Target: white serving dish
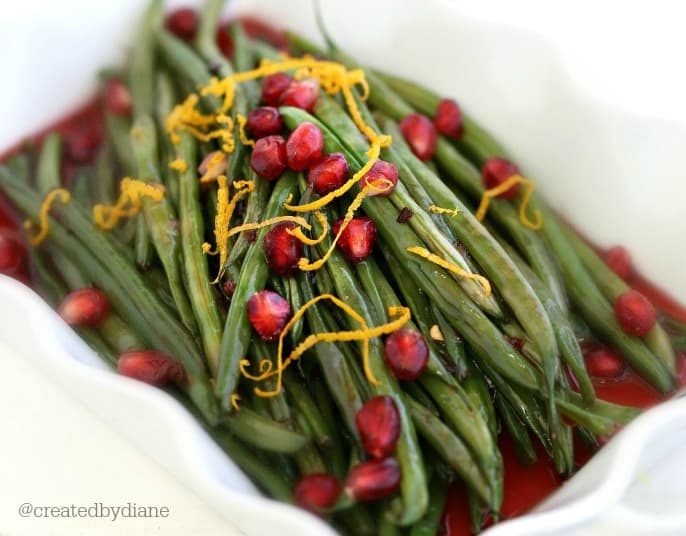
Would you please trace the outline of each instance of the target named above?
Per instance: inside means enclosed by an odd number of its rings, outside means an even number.
[[[502,140],[556,208],[599,245],[622,243],[629,247],[641,272],[669,287],[671,294],[686,302],[686,248],[674,246],[683,238],[686,184],[682,155],[686,116],[677,91],[655,93],[655,88],[634,79],[629,94],[645,99],[636,101],[614,91],[627,75],[621,55],[603,39],[602,27],[588,23],[583,46],[571,47],[569,25],[585,19],[590,11],[563,9],[561,18],[542,2],[527,1],[516,10],[506,2],[492,0],[475,6],[456,1],[322,1],[325,21],[335,39],[349,51],[374,66],[423,80],[437,90],[455,97]],[[333,534],[322,522],[294,508],[264,499],[177,403],[158,391],[111,373],[33,292],[10,279],[0,278],[0,340],[31,360],[144,452],[155,453],[156,460],[247,534]],[[27,0],[21,3],[2,2],[0,13],[0,45],[5,83],[0,86],[0,151],[80,104],[90,93],[96,69],[121,57],[143,3],[136,0],[103,3],[72,0],[55,3]],[[684,457],[677,448],[686,445],[686,403],[679,399],[648,412],[625,429],[573,479],[532,513],[489,530],[494,535],[570,534],[577,529],[588,533],[665,534],[686,532],[686,518],[677,499],[686,495]],[[316,38],[310,0],[236,0],[234,12],[253,14]],[[596,58],[613,61],[614,74],[597,68]],[[684,77],[674,75],[663,84],[684,89]],[[670,29],[669,17],[664,17],[664,26],[653,30],[659,43],[660,29]],[[671,76],[652,67],[652,77]],[[634,9],[628,13],[639,20],[641,14]]]

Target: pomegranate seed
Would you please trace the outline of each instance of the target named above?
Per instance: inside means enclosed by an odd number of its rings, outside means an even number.
[[[500,185],[514,175],[519,174],[518,166],[505,159],[497,157],[493,157],[486,161],[482,168],[482,179],[486,188],[491,189]],[[496,196],[503,199],[510,200],[516,196],[519,190],[519,184],[515,184],[506,191]]]
[[[277,340],[292,314],[290,305],[284,298],[275,292],[268,290],[262,290],[252,295],[247,302],[247,313],[250,323],[261,338],[266,341],[273,341]]]
[[[287,140],[286,149],[288,164],[290,168],[296,171],[301,171],[310,168],[321,159],[324,145],[324,139],[321,129],[312,123],[304,122],[299,125],[290,135]]]
[[[171,12],[166,18],[165,23],[165,28],[179,38],[188,41],[193,40],[196,34],[198,25],[198,16],[196,10],[189,8],[181,8]]]
[[[425,161],[431,158],[435,153],[437,141],[437,133],[434,125],[428,117],[417,113],[411,113],[406,116],[400,121],[399,126],[404,138],[409,145],[413,153],[420,159]]]
[[[220,26],[216,32],[215,38],[217,46],[221,52],[223,56],[229,59],[233,59],[234,46],[232,38],[228,30],[228,26]]]
[[[624,280],[628,280],[632,271],[632,261],[629,253],[623,246],[614,246],[605,253],[604,258],[606,263],[618,276]]]
[[[276,135],[272,135],[257,140],[251,154],[250,163],[253,170],[262,178],[268,181],[273,181],[279,178],[283,173],[287,166],[286,143],[282,136]]]
[[[283,276],[287,276],[291,275],[296,271],[298,260],[304,256],[304,247],[302,242],[297,238],[286,232],[297,227],[293,222],[284,222],[275,225],[269,230],[265,236],[263,243],[263,248],[269,267],[277,274]]]
[[[277,108],[273,107],[258,107],[249,113],[247,120],[247,126],[252,135],[256,138],[261,138],[270,135],[279,134],[283,127],[283,120]]]
[[[222,289],[224,293],[228,298],[232,297],[234,293],[236,288],[236,284],[233,280],[229,279],[228,279],[224,281],[222,285]]]
[[[368,501],[386,498],[396,492],[399,487],[401,479],[401,473],[399,465],[395,458],[391,457],[380,460],[375,459],[360,463],[351,468],[347,476],[344,487],[345,493],[357,501]]]
[[[295,503],[307,510],[316,514],[320,509],[331,507],[337,500],[340,494],[341,488],[340,484],[334,476],[322,473],[313,473],[302,478],[296,483],[293,494]]]
[[[377,396],[367,401],[356,414],[355,421],[365,452],[375,458],[384,458],[390,455],[394,450],[399,438],[401,425],[400,416],[394,400],[389,396]]]
[[[228,165],[228,156],[222,151],[213,151],[205,155],[205,156],[198,167],[198,173],[203,177],[207,177],[208,180],[213,180],[226,172]]]
[[[66,133],[64,138],[65,152],[66,157],[73,163],[80,164],[84,164],[89,163],[93,160],[100,143],[100,133],[94,128],[83,127],[75,129]]]
[[[524,339],[520,338],[511,337],[505,334],[505,338],[510,345],[519,352],[523,352],[522,351],[524,347],[525,343]]]
[[[121,81],[117,79],[109,79],[105,85],[103,95],[105,109],[112,114],[125,117],[131,116],[132,111],[132,97],[130,92],[126,85]]]
[[[397,167],[393,164],[382,160],[377,160],[372,167],[361,179],[359,185],[361,189],[368,185],[374,186],[368,192],[368,196],[382,195],[386,196],[391,194],[397,184],[399,176]],[[390,180],[390,186],[388,183]]]
[[[452,99],[442,99],[437,106],[433,122],[438,132],[449,137],[456,138],[460,138],[463,133],[463,122],[461,109],[456,101]]]
[[[323,196],[341,187],[347,181],[349,174],[349,166],[343,154],[336,152],[324,156],[318,163],[311,167],[308,173],[308,183],[318,195]]]
[[[279,50],[284,51],[288,51],[288,40],[284,31],[276,28],[258,19],[251,17],[241,17],[241,24],[245,32],[249,37],[267,42]]]
[[[25,252],[23,247],[20,242],[5,229],[0,229],[0,273],[7,275],[12,275],[16,274],[22,265],[24,260]]]
[[[377,235],[377,229],[373,220],[368,217],[355,217],[349,223],[343,231],[337,243],[343,255],[349,262],[356,263],[363,261],[371,254]],[[333,233],[337,235],[343,220],[341,219],[334,223],[333,229]]]
[[[648,334],[655,324],[657,315],[655,308],[645,296],[636,290],[628,290],[617,298],[615,302],[615,314],[623,330],[628,334],[636,336],[644,336]]]
[[[316,80],[309,79],[297,80],[292,81],[282,94],[280,101],[281,105],[296,107],[311,112],[316,104],[319,94],[319,86]]]
[[[293,78],[289,75],[285,73],[275,73],[264,78],[262,86],[262,101],[269,106],[275,107],[280,105],[283,94],[293,81]]]
[[[617,378],[623,375],[626,367],[623,358],[610,348],[599,343],[584,343],[582,347],[586,368],[589,374],[594,377],[608,379]]]
[[[94,288],[82,288],[74,291],[70,293],[63,299],[58,308],[58,313],[64,321],[71,325],[82,326],[91,326],[99,324],[107,315],[109,311],[109,301],[107,297],[101,290]]]
[[[118,370],[122,375],[142,381],[151,385],[160,386],[172,383],[178,385],[186,383],[187,379],[186,373],[183,365],[177,362],[163,352],[154,350],[142,350],[122,353],[119,357],[118,362]]]
[[[429,354],[427,345],[422,335],[416,330],[403,328],[394,332],[387,337],[384,346],[384,353],[386,362],[389,368],[395,377],[401,380],[408,381],[413,381],[422,373],[428,362]]]

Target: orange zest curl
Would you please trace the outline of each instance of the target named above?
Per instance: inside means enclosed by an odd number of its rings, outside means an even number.
[[[450,209],[438,206],[433,204],[428,207],[428,211],[432,213],[439,214],[444,214],[449,215],[455,217],[459,214],[459,208],[455,207],[454,209]]]
[[[224,174],[217,177],[218,188],[217,197],[217,211],[214,230],[216,245],[214,251],[211,250],[211,246],[205,242],[202,246],[202,252],[206,254],[219,255],[219,272],[213,283],[217,283],[224,272],[224,265],[228,256],[228,242],[230,222],[238,202],[244,197],[254,190],[255,186],[254,182],[250,181],[237,181],[233,182],[233,186],[236,190],[233,196],[229,199],[229,192],[228,179]]]
[[[393,320],[376,327],[369,328],[363,318],[353,309],[338,298],[330,294],[323,294],[308,301],[297,311],[286,325],[280,335],[278,344],[276,366],[275,370],[271,360],[267,359],[261,360],[258,366],[259,374],[255,375],[249,373],[250,361],[245,359],[240,361],[240,370],[243,376],[254,381],[262,381],[276,375],[276,387],[270,391],[265,391],[257,387],[253,390],[257,395],[263,397],[275,397],[281,392],[283,371],[307,351],[319,342],[339,342],[362,341],[362,354],[365,376],[370,383],[377,385],[382,385],[373,375],[369,359],[369,339],[391,333],[399,329],[410,320],[411,316],[409,308],[400,306],[387,308],[389,317],[397,317]],[[361,326],[358,330],[318,333],[309,335],[293,349],[290,355],[284,361],[283,356],[283,341],[292,328],[304,315],[310,307],[325,299],[332,302],[357,322]]]
[[[385,191],[393,187],[393,183],[387,179],[379,178],[372,183],[368,183],[356,196],[348,207],[344,218],[335,237],[326,253],[319,259],[312,263],[305,256],[298,261],[298,268],[303,271],[313,271],[322,267],[333,253],[340,237],[354,216],[356,210],[360,207],[370,191]],[[386,185],[385,189],[380,185]]]
[[[412,246],[407,248],[407,251],[427,260],[461,277],[463,277],[477,281],[483,287],[485,296],[487,297],[491,295],[491,286],[489,280],[478,274],[471,273],[466,271],[460,267],[445,260],[437,255],[431,253],[425,248],[418,246]]]
[[[155,183],[147,183],[143,181],[126,177],[121,180],[120,187],[120,196],[114,205],[110,206],[98,204],[93,207],[93,218],[96,225],[100,228],[106,230],[114,228],[122,218],[129,218],[139,213],[143,207],[143,200],[147,198],[155,202],[160,202],[164,198],[165,192],[165,186]]]
[[[534,218],[532,221],[527,214],[527,207],[536,185],[533,181],[524,178],[519,175],[515,174],[499,185],[483,192],[480,204],[476,213],[476,217],[479,221],[483,221],[490,203],[490,200],[507,191],[516,184],[523,184],[525,188],[519,210],[519,217],[521,224],[532,230],[537,231],[542,228],[543,223],[540,211],[536,210],[533,212]]]
[[[175,159],[169,163],[169,168],[177,171],[181,173],[185,173],[188,169],[188,165],[186,161],[182,159]]]
[[[232,406],[234,410],[239,411],[240,409],[239,402],[241,398],[240,394],[234,393],[230,396],[231,407]]]
[[[245,127],[248,120],[241,114],[236,114],[236,118],[238,123],[239,133],[239,138],[242,144],[253,147],[255,146],[255,141],[248,138],[245,132]]]
[[[69,202],[71,197],[70,192],[60,187],[49,192],[45,197],[41,205],[39,213],[39,231],[28,238],[31,245],[36,246],[40,245],[48,235],[49,229],[49,213],[52,206],[58,198],[61,203],[65,204]],[[28,230],[33,229],[34,225],[30,220],[25,220],[24,227]]]

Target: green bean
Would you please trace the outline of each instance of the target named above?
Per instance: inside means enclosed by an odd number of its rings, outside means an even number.
[[[545,222],[543,230],[551,246],[560,261],[566,283],[573,301],[593,329],[605,338],[620,351],[629,364],[642,376],[662,392],[669,392],[674,386],[674,379],[662,362],[651,353],[641,340],[630,336],[623,332],[615,316],[614,311],[600,291],[574,251],[562,228],[553,215],[541,207]]]
[[[325,446],[320,443],[320,447],[323,452],[329,471],[339,479],[344,478],[347,471],[347,464],[344,451],[345,443],[335,424],[338,422],[338,416],[335,412],[333,405],[332,396],[325,382],[321,381],[316,381],[310,387],[316,406],[321,414],[324,422],[327,427],[327,434],[330,439]]]
[[[566,312],[566,301],[563,287],[554,265],[554,261],[537,235],[520,224],[518,216],[512,206],[501,200],[492,200],[490,210],[491,215],[495,215],[502,225],[506,225],[513,237],[525,254],[539,276],[547,284],[562,307]],[[484,191],[478,171],[441,137],[437,143],[436,160],[448,171],[450,176],[459,182],[462,188],[468,190],[469,194],[480,198]],[[400,120],[413,111],[381,78],[370,71],[366,71],[366,78],[370,88],[369,104],[376,107],[396,120]],[[332,53],[333,58],[350,67],[360,67],[354,60],[339,50]],[[288,38],[308,50],[308,43],[293,34],[289,33]]]
[[[196,46],[203,58],[211,65],[216,66],[220,76],[225,77],[233,74],[233,68],[228,60],[219,49],[216,43],[216,33],[223,5],[225,0],[208,0],[202,12],[196,40]],[[247,153],[245,146],[241,143],[237,143],[229,159],[226,176],[232,178],[238,177],[242,169],[243,162]],[[234,99],[231,111],[232,119],[236,122],[237,115],[248,116],[248,103],[242,85],[236,85]]]
[[[136,167],[133,155],[133,152],[129,135],[130,131],[130,121],[126,118],[106,113],[105,116],[105,123],[108,140],[110,141],[115,156],[121,168],[124,175],[134,175]]]
[[[52,211],[59,223],[51,217],[49,238],[100,288],[105,292],[116,310],[133,326],[144,341],[176,358],[184,365],[188,378],[185,388],[208,422],[215,423],[218,419],[216,403],[212,397],[207,375],[204,369],[203,358],[192,337],[176,319],[170,310],[160,302],[156,294],[148,287],[140,274],[119,251],[117,247],[106,234],[95,229],[82,208],[73,201],[67,206],[54,205]],[[19,209],[31,216],[38,214],[41,203],[41,198],[15,178],[5,167],[0,166],[0,183],[3,189]],[[73,233],[73,237],[68,234],[67,229]]]
[[[167,30],[162,29],[157,34],[157,45],[167,65],[183,79],[189,79],[194,90],[210,82],[211,77],[206,64],[198,55],[194,50],[183,41],[177,38]],[[213,108],[217,108],[220,102],[215,98],[211,97],[206,100],[212,104]]]
[[[355,421],[355,415],[362,405],[362,399],[356,388],[348,362],[336,343],[320,342],[315,346],[313,350],[318,361],[325,380],[347,426],[348,431],[357,441],[359,438]],[[325,310],[319,305],[314,305],[307,310],[306,317],[311,333],[318,333],[325,332],[331,329],[324,319]],[[303,300],[307,302],[315,297],[306,275],[302,273],[297,275],[303,295]],[[317,277],[325,271],[321,270],[317,273]]]
[[[572,229],[563,227],[566,236],[589,273],[600,290],[610,302],[614,304],[618,297],[631,288],[613,271],[606,264]],[[673,377],[676,375],[676,358],[667,333],[657,322],[650,331],[643,339],[648,348],[657,356]]]
[[[482,359],[492,364],[494,368],[519,385],[535,390],[539,389],[539,380],[535,371],[509,344],[498,330],[473,302],[465,295],[459,286],[450,284],[451,280],[433,264],[408,252],[407,247],[416,246],[419,240],[411,229],[395,221],[395,211],[390,200],[382,196],[365,197],[363,204],[364,211],[373,218],[382,237],[386,238],[386,243],[393,253],[406,268],[408,274],[420,285],[430,299],[436,303],[454,326],[477,351]],[[344,152],[352,168],[356,168],[356,162],[366,158],[361,154],[350,154],[332,131],[320,121],[301,110],[285,107],[280,108],[286,124],[295,124],[301,121],[310,121],[322,130],[326,152]]]
[[[222,336],[222,319],[216,299],[208,277],[209,271],[207,257],[201,252],[201,246],[204,240],[204,224],[199,199],[199,186],[196,171],[196,143],[189,133],[180,133],[181,141],[176,147],[176,157],[185,161],[188,167],[185,171],[179,174],[179,186],[180,190],[179,205],[181,256],[191,306],[199,329],[205,355],[213,375],[217,372]]]
[[[292,502],[292,486],[287,479],[288,475],[284,473],[277,473],[275,469],[263,462],[252,447],[245,445],[231,433],[220,427],[210,427],[199,418],[201,423],[206,431],[216,442],[242,470],[273,498],[288,503]],[[184,397],[175,396],[176,400],[180,403],[196,418],[201,417],[195,409]],[[276,454],[271,454],[272,457],[279,457],[284,455]]]
[[[233,22],[230,26],[230,32],[234,48],[233,56],[236,69],[239,72],[249,71],[255,67],[255,60],[253,56],[253,51],[248,41],[248,38],[245,33],[240,22]],[[241,83],[250,108],[258,107],[261,97],[261,89],[259,84],[255,79]]]
[[[432,314],[438,325],[444,340],[445,350],[451,361],[451,365],[454,367],[454,371],[459,380],[463,380],[468,374],[468,364],[462,341],[460,337],[447,320],[438,307],[431,305]]]
[[[41,147],[37,166],[36,177],[36,182],[37,190],[44,194],[55,188],[59,187],[61,182],[60,163],[62,141],[61,136],[57,133],[52,133],[46,136]]]
[[[494,400],[486,380],[480,369],[467,357],[466,352],[463,347],[462,352],[468,368],[468,375],[463,379],[461,384],[469,399],[473,407],[478,410],[482,418],[487,425],[492,436],[496,441],[498,434],[498,422],[494,405]]]
[[[378,524],[378,536],[401,536],[401,529],[390,519],[388,517],[385,512],[381,511],[379,515]]]
[[[172,201],[176,208],[180,203],[180,196],[179,175],[174,171],[169,168],[169,164],[174,158],[176,151],[168,136],[164,134],[166,130],[165,125],[167,118],[172,111],[176,101],[175,91],[172,80],[167,73],[161,71],[157,73],[156,82],[157,100],[155,109],[158,132],[164,133],[160,135],[160,159],[162,171],[161,175],[166,188],[168,192],[168,196]]]
[[[423,515],[427,505],[428,497],[423,463],[413,424],[402,400],[398,384],[385,365],[381,344],[378,339],[370,339],[369,344],[369,363],[373,377],[379,381],[381,385],[373,385],[372,389],[375,394],[392,396],[397,405],[401,420],[401,434],[396,449],[396,457],[400,465],[403,477],[401,484],[402,508],[395,507],[390,514],[397,523],[404,526],[412,523]],[[371,326],[375,325],[374,317],[349,265],[336,249],[328,260],[328,268],[332,276],[338,295],[346,297],[346,302]],[[350,329],[359,329],[358,325],[351,319],[349,325]],[[322,248],[328,247],[329,239],[321,243]]]
[[[364,506],[360,504],[355,504],[340,512],[334,514],[334,519],[348,531],[343,534],[348,534],[356,536],[379,536],[378,528],[375,521]]]
[[[532,339],[541,352],[543,369],[549,398],[552,399],[558,367],[558,346],[551,321],[543,304],[523,274],[501,246],[450,190],[413,155],[407,145],[401,141],[402,136],[398,127],[391,121],[385,121],[382,126],[396,141],[395,150],[417,175],[416,180],[421,182],[435,201],[441,206],[460,209],[458,216],[448,218],[448,225],[475,258],[486,274],[494,283],[522,326]],[[413,174],[405,174],[404,180],[411,178]],[[552,414],[555,408],[550,407]]]
[[[434,536],[439,533],[442,516],[445,504],[446,496],[447,482],[440,478],[434,476],[431,480],[429,488],[429,505],[425,516],[410,528],[409,536]]]
[[[293,312],[297,311],[302,307],[303,303],[300,290],[295,276],[289,276],[283,280],[286,287],[288,300],[289,303]],[[291,342],[295,346],[300,341],[305,323],[304,319],[300,319],[292,328],[291,332],[289,334]]]
[[[129,86],[131,90],[135,118],[152,115],[154,110],[155,91],[154,74],[154,36],[162,25],[163,7],[161,0],[152,0],[149,4],[137,31],[130,61],[129,77]]]
[[[498,143],[467,114],[462,109],[463,132],[462,136],[454,141],[459,149],[469,155],[472,160],[478,165],[482,165],[488,159],[495,156],[506,157],[507,153]],[[383,73],[376,72],[378,76],[383,79],[390,88],[421,113],[430,117],[434,117],[440,97],[429,90],[413,82]]]
[[[94,167],[94,176],[90,183],[90,195],[95,202],[109,205],[113,204],[115,199],[114,186],[115,182],[114,173],[112,148],[109,144],[105,144],[98,153]]]
[[[414,214],[407,222],[423,242],[432,250],[468,272],[472,271],[470,265],[454,247],[445,234],[440,232],[427,212],[428,207],[420,207],[403,185],[411,175],[400,160],[395,158],[396,152],[390,152],[392,162],[401,168],[401,180],[389,198],[399,211],[406,207]],[[368,145],[360,137],[358,128],[333,99],[319,98],[314,110],[318,118],[347,145],[348,149],[353,152],[360,167],[365,162]],[[501,316],[502,312],[494,298],[485,297],[483,287],[473,280],[452,274],[469,297],[491,316]],[[363,102],[358,99],[357,103],[364,118],[370,126],[376,127]],[[284,113],[285,124],[290,127],[289,121],[297,112]],[[416,180],[413,184],[416,190],[423,188]]]
[[[503,424],[513,441],[518,462],[523,465],[529,465],[535,463],[537,459],[536,453],[527,429],[520,421],[507,401],[500,395],[496,393],[495,400],[497,409]]]
[[[155,93],[154,78],[154,36],[162,21],[162,2],[158,0],[153,0],[149,5],[140,24],[132,51],[129,70],[129,86],[131,90],[135,120],[153,114]],[[143,217],[139,216],[136,223],[135,244],[136,260],[141,267],[146,268],[151,265],[153,254],[149,225],[145,222]],[[132,145],[135,150],[136,140],[132,140]]]
[[[443,417],[468,445],[489,484],[491,491],[491,500],[489,504],[494,512],[499,511],[502,500],[502,458],[486,422],[461,388],[449,386],[438,380],[425,374],[420,381],[440,409]]]
[[[359,278],[365,291],[368,295],[374,292],[378,292],[380,303],[382,308],[382,312],[376,315],[381,319],[386,317],[385,304],[396,303],[401,303],[392,286],[374,259],[370,257],[365,262],[368,269],[367,273],[358,271],[360,262],[356,266],[356,272],[365,276]],[[425,332],[430,352],[428,365],[426,370],[450,385],[456,385],[457,383],[445,367],[437,355],[429,335]],[[409,320],[406,326],[407,328],[417,330],[414,320]],[[418,319],[420,314],[415,312],[415,319]],[[422,323],[427,324],[428,320]]]
[[[444,423],[421,404],[410,397],[405,395],[407,406],[418,431],[424,438],[436,451],[478,494],[486,503],[491,504],[492,500],[492,494],[488,482],[479,468],[472,453],[465,443]]]
[[[260,221],[262,219],[265,207],[271,191],[271,183],[258,177],[254,171],[248,167],[246,175],[255,185],[254,190],[248,194],[247,205],[245,215],[245,222],[247,223]],[[241,233],[238,237],[231,250],[225,264],[225,269],[243,260],[250,245],[247,233]]]
[[[269,271],[262,249],[262,243],[268,229],[264,228],[259,232],[256,242],[248,249],[231,302],[223,333],[215,393],[224,409],[230,410],[231,404],[230,397],[236,387],[239,377],[239,362],[244,357],[250,340],[251,330],[245,310],[248,299],[256,292],[263,289],[268,277]],[[271,218],[284,213],[282,206],[288,196],[295,193],[297,186],[297,180],[295,174],[287,173],[277,181],[265,211],[265,218]]]
[[[4,163],[14,174],[28,182],[29,178],[32,174],[32,161],[29,149],[25,149],[21,152],[13,155],[7,158]]]
[[[48,137],[55,140],[43,145],[39,158],[38,175],[37,185],[41,194],[45,194],[52,189],[59,187],[60,152],[55,147],[59,148],[59,137]],[[127,330],[122,330],[124,323],[116,314],[110,313],[98,327],[108,344],[119,353],[141,347],[140,339]],[[49,246],[49,251],[55,265],[68,287],[72,290],[88,287],[91,283],[72,262],[59,249]],[[96,336],[92,332],[88,338],[92,341]],[[66,288],[63,293],[60,299],[66,295]],[[116,364],[116,355],[114,360]]]
[[[586,404],[592,404],[595,399],[594,388],[589,375],[586,369],[584,359],[572,323],[563,313],[545,285],[541,282],[533,271],[524,261],[515,250],[501,240],[501,245],[517,265],[541,300],[547,312],[553,326],[561,353],[563,357],[579,384],[580,391]]]
[[[179,315],[183,323],[189,331],[194,332],[198,329],[183,281],[182,271],[179,262],[180,253],[179,234],[179,224],[170,201],[165,197],[161,201],[156,202],[147,198],[143,199],[143,207],[147,228],[169,281],[169,286]],[[157,158],[157,142],[154,122],[149,116],[141,116],[136,119],[131,131],[131,139],[138,171],[138,178],[144,182],[161,183]]]
[[[283,480],[283,475],[277,473],[257,458],[253,453],[251,448],[243,444],[231,434],[226,431],[219,429],[214,429],[210,433],[219,445],[240,468],[274,499],[288,503],[292,502],[292,493],[290,484]]]
[[[295,453],[307,444],[307,438],[303,435],[288,428],[245,407],[242,407],[228,418],[223,421],[223,425],[232,433],[245,442],[271,452]]]

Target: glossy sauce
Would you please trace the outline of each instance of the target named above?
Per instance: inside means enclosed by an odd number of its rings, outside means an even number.
[[[551,462],[542,447],[536,442],[538,461],[530,466],[520,465],[516,458],[514,446],[507,433],[501,433],[499,444],[504,459],[504,498],[502,508],[502,520],[524,514],[557,489],[564,482],[556,473]],[[63,175],[69,177],[80,164],[87,163],[95,153],[103,133],[103,117],[100,103],[96,99],[28,140],[38,148],[42,139],[48,132],[57,131],[63,135],[65,159]],[[628,368],[621,378],[614,380],[594,380],[594,385],[599,398],[613,402],[643,408],[647,408],[667,399]],[[468,536],[472,534],[466,492],[462,482],[456,482],[449,487],[444,513],[441,533],[450,536]],[[681,322],[686,322],[686,308],[639,275],[634,275],[628,283],[649,298],[658,309],[667,313]],[[255,19],[247,18],[242,21],[248,35],[265,39],[280,49],[287,45],[283,33]],[[5,197],[0,192],[0,228],[9,229],[21,236],[19,229],[20,218]],[[591,455],[578,440],[575,444],[575,457],[578,467],[582,466]],[[679,386],[686,386],[686,354],[679,355]],[[0,162],[22,149],[22,143],[0,155]],[[25,282],[29,281],[26,265],[15,277]]]

